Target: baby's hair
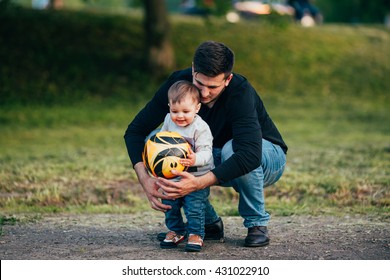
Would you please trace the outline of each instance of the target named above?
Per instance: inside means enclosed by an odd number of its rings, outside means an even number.
[[[188,81],[184,80],[181,80],[176,82],[169,88],[168,93],[168,99],[172,104],[179,103],[186,97],[188,96],[192,98],[197,104],[200,103],[200,93],[198,88],[192,83]]]

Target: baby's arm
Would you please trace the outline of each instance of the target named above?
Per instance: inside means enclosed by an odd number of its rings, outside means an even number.
[[[195,152],[191,150],[188,155],[188,159],[183,159],[179,162],[185,166],[203,166],[207,164],[213,157],[212,152],[212,142],[213,138],[210,130],[208,126],[206,126],[199,130],[195,132]]]

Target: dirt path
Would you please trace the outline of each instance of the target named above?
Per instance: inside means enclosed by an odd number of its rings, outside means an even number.
[[[383,259],[390,260],[390,228],[388,222],[371,216],[347,217],[316,217],[304,216],[282,217],[273,217],[269,226],[271,241],[269,246],[262,248],[246,248],[242,246],[246,231],[242,225],[241,217],[224,217],[226,242],[206,241],[204,249],[199,253],[187,253],[183,251],[184,244],[175,249],[167,250],[160,249],[155,235],[160,231],[165,230],[161,213],[149,213],[134,215],[58,215],[44,217],[37,222],[21,223],[3,226],[3,233],[0,237],[0,259],[5,260],[28,259],[71,259],[75,260],[90,259],[115,260],[144,259],[158,260],[165,259],[259,259],[281,260],[302,259],[330,259],[334,260],[343,259],[352,260]]]

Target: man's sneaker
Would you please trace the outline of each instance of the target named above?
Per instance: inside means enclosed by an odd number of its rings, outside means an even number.
[[[190,234],[188,240],[188,242],[185,247],[185,251],[190,252],[197,252],[201,251],[203,245],[203,241],[201,237],[199,235],[195,234]]]
[[[218,220],[211,224],[206,224],[205,227],[205,236],[204,240],[219,240],[224,243],[224,226],[221,218],[218,218]],[[158,233],[157,238],[159,241],[163,241],[165,239],[166,233]]]
[[[214,223],[205,225],[205,240],[219,240],[222,242],[224,242],[224,226],[221,218],[219,217]]]
[[[164,240],[161,241],[160,246],[163,249],[168,249],[178,247],[176,246],[186,238],[184,237],[186,236],[177,234],[173,231],[169,231],[166,235]]]
[[[253,226],[255,227],[248,228],[248,232],[247,236],[245,240],[244,246],[249,247],[259,247],[268,245],[270,240],[269,238],[268,231],[266,226]]]

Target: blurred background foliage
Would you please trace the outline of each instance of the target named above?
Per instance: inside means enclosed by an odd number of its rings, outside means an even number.
[[[3,11],[0,18],[1,96],[0,105],[15,104],[71,104],[81,99],[124,98],[131,96],[134,102],[140,101],[151,94],[161,80],[153,81],[145,67],[143,56],[145,34],[142,23],[142,16],[136,13],[128,15],[108,14],[102,10],[71,10],[65,9],[60,11],[36,10],[17,7]],[[378,26],[379,30],[383,28],[383,34],[361,27],[358,33],[341,25],[303,30],[293,28],[293,23],[277,18],[265,18],[259,21],[231,24],[222,19],[217,19],[206,22],[198,18],[188,17],[179,19],[172,18],[172,43],[176,51],[176,62],[173,69],[190,66],[192,53],[198,42],[216,37],[225,42],[231,42],[232,48],[241,50],[237,54],[237,71],[242,70],[253,79],[263,78],[258,88],[274,91],[301,93],[322,88],[324,79],[333,81],[322,90],[329,92],[344,90],[358,95],[379,92],[388,86],[388,80],[385,76],[389,66],[382,62],[388,61],[386,54],[386,28]],[[264,67],[254,70],[252,66],[242,66],[243,61],[257,62]],[[358,73],[363,73],[370,68],[371,74],[363,79]],[[257,51],[243,46],[252,44]],[[183,36],[187,31],[194,36]],[[367,56],[365,62],[360,58]]]
[[[386,17],[390,12],[390,2],[387,0],[375,0],[371,1],[361,0],[312,0],[312,3],[320,9],[324,15],[326,22],[335,23],[383,23]],[[62,0],[64,7],[76,9],[87,8],[102,8],[110,10],[122,10],[140,8],[142,7],[142,0]],[[198,9],[207,9],[214,14],[219,15],[223,15],[232,8],[232,3],[238,1],[224,0],[215,0],[211,1],[203,0],[194,0]],[[165,0],[168,10],[173,13],[180,12],[181,8],[182,0]],[[1,2],[10,2],[23,5],[30,8],[33,2],[39,3],[45,0],[2,0]],[[263,3],[283,3],[286,1],[264,0]]]

